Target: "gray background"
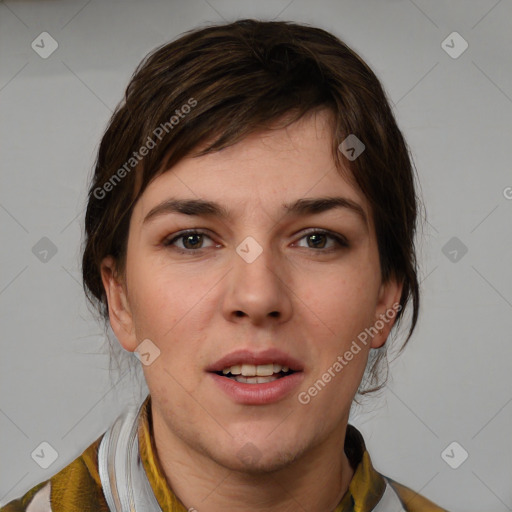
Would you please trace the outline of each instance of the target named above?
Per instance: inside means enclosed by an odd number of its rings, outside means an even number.
[[[307,22],[334,32],[363,56],[381,79],[395,107],[397,119],[411,147],[420,178],[429,220],[419,242],[423,301],[419,324],[407,350],[392,364],[392,378],[385,392],[355,411],[351,421],[363,431],[375,468],[453,511],[512,511],[512,386],[510,369],[512,358],[512,174],[511,170],[512,114],[512,2],[508,0],[457,1],[391,0],[386,1],[282,0],[252,2],[227,0],[151,1],[15,1],[0,2],[0,117],[1,185],[0,198],[1,252],[0,307],[2,321],[0,427],[0,503],[5,504],[71,462],[110,425],[127,403],[139,401],[146,393],[145,385],[129,373],[113,373],[110,379],[102,329],[88,310],[82,290],[79,266],[82,223],[87,185],[100,137],[135,67],[149,50],[200,24],[246,17]],[[58,458],[45,471],[30,456],[44,440],[58,452]],[[455,470],[440,455],[453,440],[469,453],[468,459]],[[44,60],[30,45],[45,30],[58,42],[58,49]],[[462,55],[452,59],[441,44],[455,30],[470,45]],[[43,255],[39,241],[47,236],[58,252]],[[448,455],[457,463],[463,452],[458,447]],[[447,39],[454,52],[461,49],[460,41]]]

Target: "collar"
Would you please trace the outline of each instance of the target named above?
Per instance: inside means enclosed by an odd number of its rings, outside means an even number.
[[[353,426],[348,423],[345,437],[344,450],[351,465],[354,470],[354,474],[347,491],[336,508],[334,512],[370,512],[377,504],[383,495],[386,487],[386,483],[382,475],[375,470],[365,446],[364,440],[360,432]],[[187,510],[171,490],[159,461],[154,442],[151,412],[151,397],[149,394],[140,408],[139,418],[138,437],[140,455],[149,483],[163,512],[187,512]]]

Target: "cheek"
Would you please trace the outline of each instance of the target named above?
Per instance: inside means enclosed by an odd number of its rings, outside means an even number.
[[[191,276],[170,268],[154,262],[149,262],[132,270],[130,302],[136,330],[141,336],[152,337],[163,342],[176,332],[186,327],[185,318],[199,308],[201,301],[208,289],[208,283],[199,276]]]
[[[159,278],[152,277],[138,281],[134,321],[138,340],[149,338],[158,348],[160,356],[150,365],[142,367],[148,387],[155,396],[161,396],[165,403],[171,395],[173,403],[187,411],[191,408],[190,393],[194,393],[197,383],[197,374],[194,370],[197,364],[197,355],[201,343],[200,324],[196,321],[201,314],[201,293],[197,288],[189,287],[178,278],[162,277],[162,273],[157,273]]]
[[[345,340],[349,337],[355,336],[370,323],[375,311],[377,293],[374,275],[363,269],[351,268],[331,273],[321,276],[309,277],[304,281],[298,296],[302,298],[311,318],[316,317],[326,334],[330,334],[332,339]]]
[[[207,327],[211,322],[212,306],[205,297],[211,287],[206,280],[202,281],[176,274],[164,276],[164,272],[157,271],[152,275],[140,273],[137,279],[133,281],[133,288],[136,292],[134,299],[135,306],[132,311],[136,334],[139,341],[150,339],[160,351],[156,362],[142,368],[149,388],[155,393],[172,394],[185,410],[190,407],[189,393],[193,393],[197,385],[197,374],[195,370],[198,365],[198,357],[204,349]],[[199,286],[190,286],[190,282],[197,282]]]

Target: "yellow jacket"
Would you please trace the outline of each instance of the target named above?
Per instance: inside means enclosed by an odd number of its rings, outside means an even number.
[[[1,508],[0,512],[110,512],[103,488],[98,459],[98,450],[105,433],[96,440],[76,459],[51,478],[35,486],[24,495]],[[382,475],[373,468],[370,458],[361,435],[355,427],[348,425],[345,442],[345,452],[355,472],[348,489],[334,512],[369,512],[373,510],[386,511],[398,505],[404,512],[447,512],[410,489]],[[155,498],[163,512],[187,512],[186,508],[178,499],[169,487],[158,459],[153,439],[151,435],[152,429],[150,402],[151,398],[149,394],[136,415],[138,449],[144,470]],[[387,502],[387,497],[395,501]],[[384,501],[392,505],[385,506]],[[394,508],[392,512],[399,512]]]

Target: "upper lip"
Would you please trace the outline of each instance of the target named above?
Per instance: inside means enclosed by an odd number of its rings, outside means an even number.
[[[236,365],[249,364],[256,365],[260,365],[272,363],[278,364],[282,366],[287,366],[290,370],[297,371],[303,371],[303,366],[299,361],[291,356],[277,349],[273,348],[258,352],[246,349],[239,349],[228,354],[206,368],[206,371],[213,372],[219,372],[226,368]]]

